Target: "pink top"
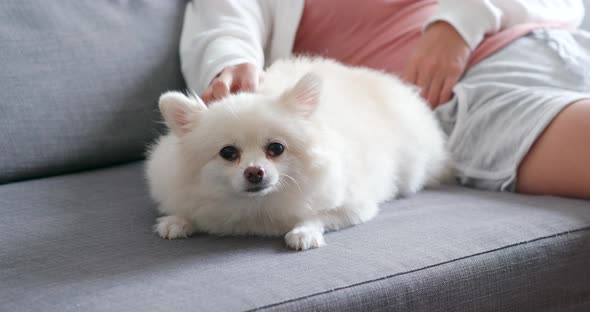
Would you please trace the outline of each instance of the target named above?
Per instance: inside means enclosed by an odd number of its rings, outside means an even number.
[[[436,9],[438,0],[306,0],[303,13],[296,36],[293,52],[297,54],[310,54],[333,58],[350,65],[364,66],[381,70],[401,76],[426,22]],[[486,37],[472,54],[467,67],[469,67],[515,40],[542,25],[530,23],[518,25]]]

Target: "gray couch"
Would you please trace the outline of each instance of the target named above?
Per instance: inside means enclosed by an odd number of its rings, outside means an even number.
[[[247,311],[256,309],[272,311],[590,311],[590,202],[579,200],[494,193],[449,186],[383,205],[379,217],[366,224],[326,235],[327,247],[304,252],[287,251],[281,238],[223,238],[201,235],[184,240],[166,241],[151,232],[157,212],[146,191],[141,158],[145,146],[162,130],[155,100],[164,90],[185,88],[179,70],[177,46],[185,2],[168,0],[136,1],[98,1],[90,0],[36,1],[9,0],[0,2],[0,215],[0,311]]]

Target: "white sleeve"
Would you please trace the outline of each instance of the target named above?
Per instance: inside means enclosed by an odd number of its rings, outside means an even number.
[[[578,27],[582,22],[584,15],[584,8],[582,0],[439,0],[439,5],[436,12],[429,20],[426,27],[436,21],[445,21],[453,26],[468,44],[473,51],[483,39],[485,35],[494,33],[518,24],[529,23],[559,23],[571,29]]]
[[[180,56],[182,72],[188,87],[199,94],[205,90],[215,76],[225,67],[246,62],[256,64],[262,68],[264,64],[264,51],[272,26],[271,11],[263,1],[225,0],[193,0],[187,4],[180,42]]]

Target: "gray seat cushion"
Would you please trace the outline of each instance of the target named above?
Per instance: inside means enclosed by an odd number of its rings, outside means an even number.
[[[241,311],[259,308],[270,311],[287,309],[299,311],[389,310],[408,311],[588,311],[590,304],[590,203],[586,201],[480,192],[456,187],[446,187],[383,205],[380,216],[366,224],[326,235],[327,247],[305,252],[293,252],[286,249],[281,238],[222,238],[200,235],[184,240],[168,241],[159,238],[150,230],[157,215],[144,185],[141,163],[114,168],[0,186],[0,311]]]
[[[57,174],[128,161],[142,158],[146,145],[157,133],[156,126],[161,119],[157,110],[157,99],[160,93],[169,89],[184,89],[179,67],[178,43],[186,0],[112,1],[81,0],[51,1],[12,0],[0,2],[0,138],[0,183]]]

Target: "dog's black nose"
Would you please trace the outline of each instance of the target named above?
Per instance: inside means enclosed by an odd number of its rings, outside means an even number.
[[[260,167],[256,166],[253,166],[246,168],[244,172],[244,176],[248,182],[249,181],[251,183],[256,184],[261,182],[263,178],[264,174],[264,169]]]

